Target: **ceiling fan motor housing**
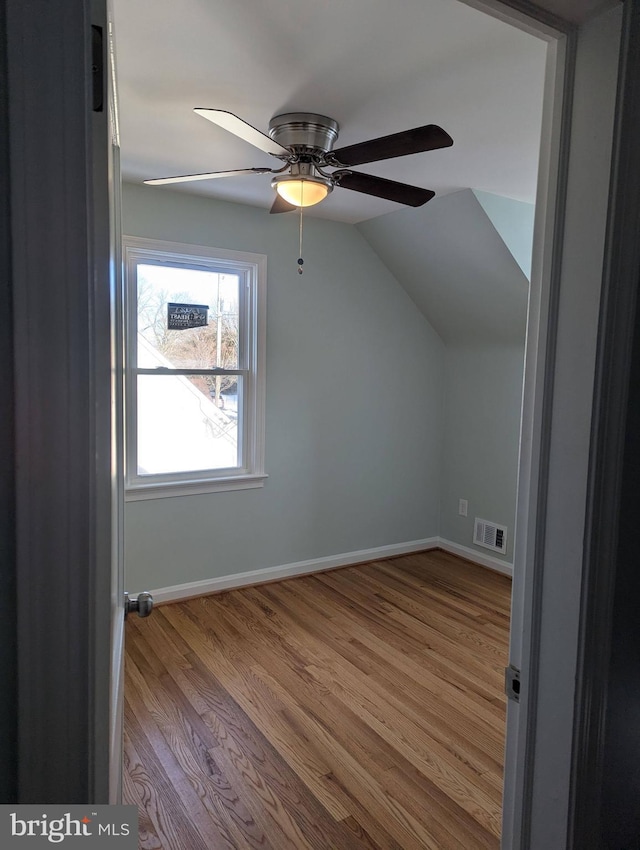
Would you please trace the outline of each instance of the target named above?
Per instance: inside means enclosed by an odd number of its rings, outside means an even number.
[[[269,124],[269,136],[285,148],[290,148],[300,152],[323,154],[331,150],[338,137],[339,125],[335,120],[322,115],[311,113],[296,112],[283,114],[273,117]]]

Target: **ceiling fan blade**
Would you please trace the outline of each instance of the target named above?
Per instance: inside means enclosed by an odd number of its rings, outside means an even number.
[[[164,178],[150,179],[143,181],[146,185],[161,185],[219,178],[237,176],[247,174],[257,174],[270,173],[271,169],[264,167],[259,168],[253,168],[214,172],[200,174],[184,175]]]
[[[447,147],[453,145],[453,140],[443,129],[436,125],[426,125],[420,127],[371,140],[332,151],[330,157],[332,161],[336,161],[339,165],[353,166]]]
[[[278,194],[276,192],[276,197],[270,210],[270,214],[277,214],[282,213],[291,212],[297,209],[296,207],[288,202]]]
[[[274,156],[290,156],[290,152],[284,147],[232,113],[224,110],[201,108],[195,108],[194,112],[251,144],[261,150]]]
[[[417,207],[423,205],[436,195],[432,190],[425,189],[370,175],[354,172],[343,172],[337,171],[331,176],[336,179],[338,186],[355,191],[397,202],[408,206]]]

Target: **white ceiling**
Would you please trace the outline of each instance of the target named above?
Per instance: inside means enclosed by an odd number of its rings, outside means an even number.
[[[308,111],[328,115],[340,123],[338,147],[429,123],[440,124],[455,140],[452,148],[361,166],[358,170],[429,188],[441,195],[470,187],[533,203],[535,192],[545,53],[545,43],[455,0],[206,0],[113,0],[114,12],[123,177],[128,180],[247,167],[278,165],[276,160],[191,112],[194,106],[227,109],[266,133],[270,117],[286,111]],[[273,198],[269,175],[251,175],[169,187],[174,191],[185,191],[270,208]],[[338,188],[310,213],[348,222],[365,220],[398,209],[400,205]]]

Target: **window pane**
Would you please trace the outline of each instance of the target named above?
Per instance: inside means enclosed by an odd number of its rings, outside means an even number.
[[[238,407],[238,388],[242,386],[242,378],[234,376],[200,376],[138,375],[138,417],[137,428],[138,475],[236,468],[241,465],[241,454],[239,450]],[[225,381],[233,380],[233,384],[223,385]]]
[[[159,366],[189,369],[202,369],[216,367],[238,369],[239,355],[239,289],[240,277],[236,274],[201,271],[175,266],[163,266],[139,263],[137,267],[138,327],[138,368],[155,368]],[[208,306],[207,325],[177,330],[168,330],[168,303]]]

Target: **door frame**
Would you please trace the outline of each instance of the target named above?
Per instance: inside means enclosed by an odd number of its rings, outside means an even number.
[[[542,619],[546,501],[550,459],[552,403],[558,326],[557,321],[561,285],[565,217],[570,157],[571,128],[577,41],[577,27],[529,3],[516,0],[463,0],[468,4],[546,41],[547,51],[533,244],[532,268],[529,293],[521,417],[516,510],[509,664],[520,672],[521,690],[519,701],[508,700],[503,795],[501,846],[507,850],[527,848],[532,816],[533,766],[531,757],[535,744],[538,689],[538,663]]]
[[[17,715],[15,709],[17,701],[17,662],[15,640],[16,628],[15,517],[15,485],[16,463],[14,452],[15,434],[13,411],[15,405],[12,294],[11,243],[10,223],[11,209],[9,193],[4,191],[0,193],[0,301],[5,307],[3,314],[3,331],[0,335],[0,395],[3,413],[0,417],[0,563],[2,567],[2,583],[0,593],[0,677],[3,681],[4,699],[0,701],[0,801],[15,802],[17,795]],[[10,167],[8,144],[9,126],[8,99],[0,94],[0,186],[8,186]],[[8,92],[8,81],[6,8],[4,3],[0,3],[0,93]]]
[[[125,409],[124,326],[124,275],[122,257],[122,218],[119,117],[117,110],[117,77],[114,24],[111,0],[92,0],[92,21],[100,21],[104,29],[104,66],[107,78],[104,82],[109,129],[108,147],[103,148],[104,126],[100,116],[95,116],[94,141],[98,163],[95,207],[108,212],[108,241],[101,242],[105,229],[103,224],[96,230],[95,244],[102,244],[104,255],[102,260],[109,267],[110,309],[110,380],[111,402],[110,439],[113,464],[111,486],[111,659],[109,690],[110,713],[109,718],[109,803],[120,803],[122,799],[124,716],[125,578],[124,573],[125,471],[125,436],[124,413]],[[104,182],[105,167],[107,178]]]
[[[638,479],[638,378],[640,374],[639,298],[640,280],[640,172],[637,155],[640,139],[640,5],[638,0],[625,2],[606,253],[601,304],[598,355],[595,380],[580,635],[575,707],[572,782],[569,816],[569,850],[601,850],[610,836],[616,847],[638,838],[638,774],[631,776],[622,753],[631,751],[626,737],[638,685],[638,632],[637,601],[640,590],[636,554]],[[622,799],[613,799],[623,785]]]
[[[10,234],[14,334],[16,507],[15,533],[17,712],[17,801],[21,803],[107,803],[109,799],[109,683],[111,635],[111,500],[113,469],[111,449],[111,343],[105,155],[93,147],[97,132],[108,143],[108,112],[92,110],[92,16],[100,9],[100,26],[106,15],[103,0],[67,0],[63,2],[3,1],[7,30],[9,149]]]
[[[640,129],[640,104],[629,105],[630,96],[640,97],[637,55],[629,74],[630,46],[640,33],[637,9],[632,30],[634,0],[627,0],[622,27],[622,41],[615,54],[614,3],[602,4],[581,28],[565,28],[566,65],[563,84],[556,76],[556,101],[563,89],[562,113],[550,126],[557,143],[558,183],[547,197],[546,209],[536,209],[536,245],[541,248],[538,215],[548,216],[552,237],[546,227],[540,281],[533,280],[528,328],[514,561],[514,627],[511,632],[510,662],[521,670],[521,702],[509,701],[503,815],[503,847],[509,850],[563,846],[583,849],[603,846],[595,829],[599,786],[604,759],[605,681],[603,659],[606,655],[612,588],[610,556],[620,507],[621,447],[624,425],[622,386],[629,373],[633,296],[638,279],[637,227],[640,220],[636,155]],[[596,122],[601,118],[586,104],[593,91],[610,108],[593,148],[581,141],[580,132],[589,134],[585,111]],[[588,163],[595,162],[593,209],[579,209],[577,185],[589,183]],[[587,303],[582,319],[574,320],[570,311],[581,312],[575,285],[584,273],[586,302],[600,291],[600,303]],[[594,33],[607,30],[606,59],[593,58]],[[568,351],[569,338],[585,359],[576,366],[577,356]],[[613,108],[616,81],[625,84]],[[584,422],[568,407],[572,400],[583,414]],[[592,262],[591,269],[579,259],[580,249]],[[621,372],[610,387],[611,368]],[[588,336],[588,344],[575,336],[577,330]],[[585,78],[596,84],[585,94]]]
[[[548,44],[536,204],[525,352],[515,526],[509,664],[520,671],[521,689],[519,702],[508,700],[502,816],[502,848],[519,848],[529,824],[533,769],[530,758],[534,743],[538,680],[535,658],[539,651],[542,609],[543,562],[547,483],[549,474],[551,421],[557,330],[557,317],[560,292],[571,131],[572,99],[576,54],[576,28],[555,22]]]

